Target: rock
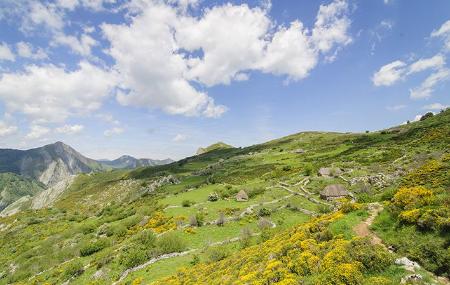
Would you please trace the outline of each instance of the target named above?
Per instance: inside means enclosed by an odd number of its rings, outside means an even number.
[[[294,150],[293,153],[300,154],[306,153],[305,152],[305,150],[301,148]]]
[[[402,257],[395,260],[395,264],[404,266],[404,267],[406,270],[414,272],[415,270],[420,268],[420,265],[417,263],[413,261],[412,261],[406,257]]]
[[[406,276],[401,279],[401,284],[405,284],[411,282],[421,281],[423,279],[422,275],[418,274],[411,274]]]
[[[154,191],[158,188],[164,185],[173,184],[179,184],[180,182],[178,178],[177,178],[173,175],[169,175],[160,178],[154,181],[148,186],[147,185],[146,192],[149,193],[150,193]]]
[[[142,220],[139,222],[139,226],[143,227],[143,226],[147,224],[149,219],[149,216],[144,216]]]

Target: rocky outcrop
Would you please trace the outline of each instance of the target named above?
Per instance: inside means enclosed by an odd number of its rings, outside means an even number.
[[[31,202],[31,209],[39,209],[47,207],[52,205],[61,195],[73,182],[76,176],[68,176],[51,187],[41,192],[34,196]]]

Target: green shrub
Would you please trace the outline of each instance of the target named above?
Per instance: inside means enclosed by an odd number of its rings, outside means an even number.
[[[105,248],[110,246],[111,244],[110,240],[106,238],[102,238],[94,242],[87,243],[81,246],[80,251],[80,256],[88,256],[93,254]]]
[[[135,240],[138,244],[143,246],[146,248],[150,248],[154,247],[156,240],[155,234],[149,230],[144,230],[135,236]]]
[[[127,252],[123,253],[119,261],[121,265],[128,269],[139,265],[147,261],[148,257],[146,252],[138,249],[132,249]]]
[[[183,200],[182,203],[182,207],[190,207],[192,204],[192,202],[188,200]]]
[[[160,236],[156,242],[156,246],[159,252],[162,254],[177,252],[181,252],[185,250],[186,248],[186,244],[184,240],[178,235],[174,233],[170,233]]]
[[[271,212],[269,209],[262,207],[264,208],[260,208],[258,212],[258,216],[261,217],[270,216]]]
[[[381,245],[372,245],[369,238],[353,238],[348,247],[348,251],[351,257],[355,260],[361,262],[364,267],[364,271],[371,273],[376,272],[382,272],[393,263],[390,253],[385,250]]]
[[[84,267],[80,260],[76,260],[69,263],[69,264],[65,266],[64,270],[64,274],[65,278],[69,278],[81,275],[84,271]]]
[[[93,222],[86,222],[88,223],[84,223],[80,226],[80,230],[83,234],[87,234],[92,233],[97,229],[97,225]]]
[[[229,254],[228,250],[224,247],[212,247],[208,249],[207,254],[208,260],[211,262],[216,262],[224,259],[229,256]]]

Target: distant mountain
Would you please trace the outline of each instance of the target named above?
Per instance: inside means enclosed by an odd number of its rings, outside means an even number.
[[[51,186],[65,179],[69,176],[80,173],[86,173],[106,169],[104,165],[94,160],[85,157],[69,146],[61,142],[57,142],[45,146],[28,150],[0,149],[0,173],[4,173],[8,172],[20,175],[26,178],[34,179],[42,183],[47,186]]]
[[[215,150],[221,149],[225,149],[234,148],[234,147],[225,143],[221,142],[218,142],[216,143],[204,148],[202,147],[201,147],[197,150],[196,155],[198,155],[209,152]]]
[[[153,166],[168,164],[173,162],[173,160],[171,159],[158,160],[150,159],[138,159],[128,155],[124,155],[114,160],[99,160],[98,162],[108,167],[115,168],[126,169],[130,169],[138,167]]]

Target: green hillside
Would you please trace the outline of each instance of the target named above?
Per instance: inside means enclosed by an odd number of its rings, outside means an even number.
[[[4,209],[4,208],[20,198],[28,195],[32,196],[41,191],[45,189],[43,185],[36,181],[29,179],[24,178],[18,175],[11,173],[0,173],[0,211]]]
[[[401,279],[414,273],[393,262],[396,258],[407,257],[423,266],[413,271],[423,277],[416,284],[443,282],[431,273],[449,276],[450,252],[449,210],[450,192],[450,110],[424,120],[372,133],[349,133],[305,132],[244,148],[222,147],[166,165],[128,170],[120,170],[79,175],[52,208],[26,211],[0,219],[0,284],[61,284],[68,281],[72,284],[229,284],[399,284]],[[327,201],[321,192],[327,185],[340,184],[350,192],[347,198]],[[327,168],[330,175],[317,175],[320,169]],[[243,191],[248,199],[237,201]],[[371,226],[362,222],[374,220]]]

